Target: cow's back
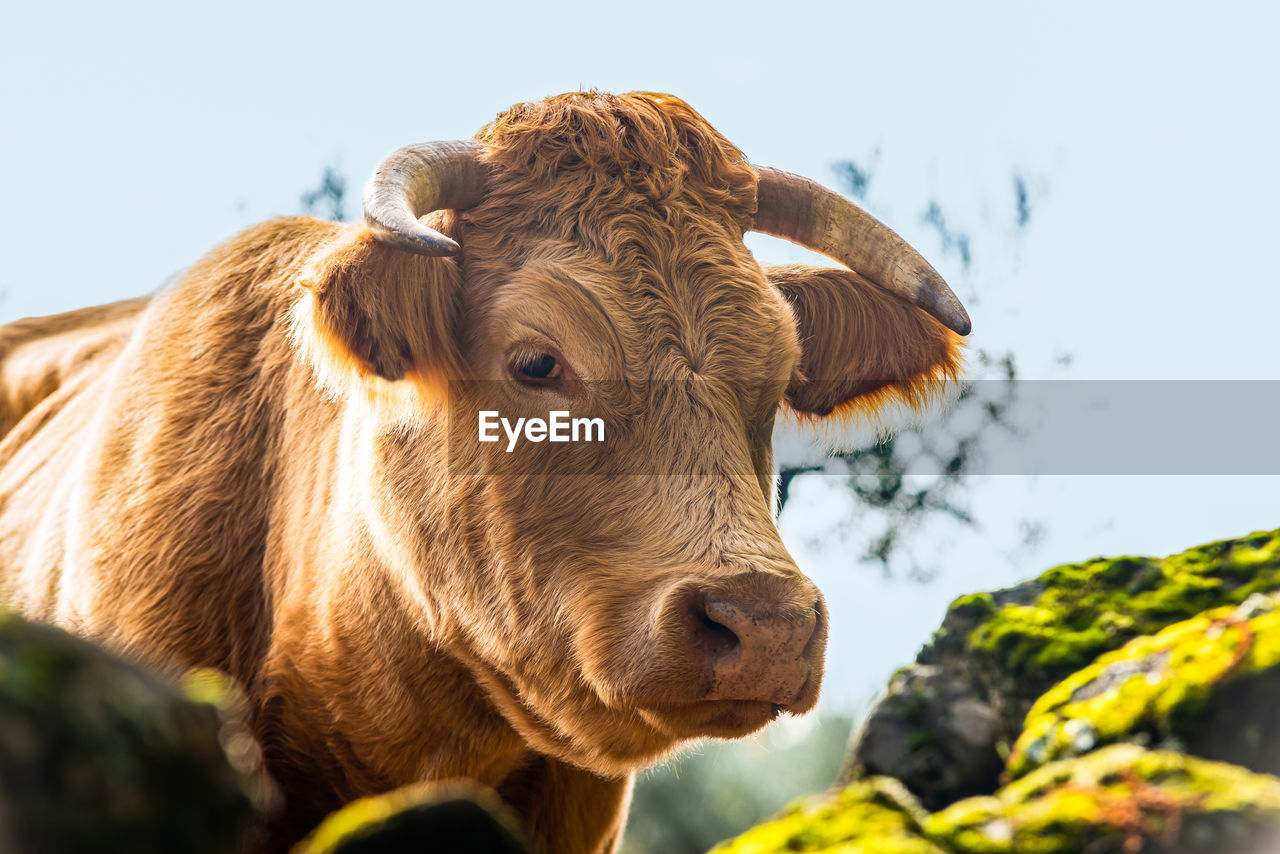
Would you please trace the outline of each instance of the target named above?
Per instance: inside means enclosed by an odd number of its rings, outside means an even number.
[[[331,225],[297,217],[253,227],[209,254],[174,283],[154,297],[10,324],[0,335],[0,414],[6,434],[0,441],[0,599],[30,616],[55,623],[110,646],[177,667],[216,665],[243,679],[251,678],[270,628],[262,573],[276,446],[290,394],[309,394],[288,344],[288,309],[295,295],[297,265],[335,230]],[[294,450],[306,444],[305,437],[294,437]]]
[[[113,357],[123,348],[150,298],[142,297],[48,316],[25,318],[0,327],[0,442],[26,416],[68,384],[100,374]]]

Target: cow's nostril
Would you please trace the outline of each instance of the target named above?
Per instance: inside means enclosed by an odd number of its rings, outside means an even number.
[[[701,600],[694,603],[693,608],[695,631],[705,650],[713,656],[721,656],[738,648],[742,643],[733,629],[716,619],[709,612],[707,600]]]

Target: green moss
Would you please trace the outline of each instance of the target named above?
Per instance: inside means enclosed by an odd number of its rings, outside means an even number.
[[[1222,763],[1194,759],[1178,753],[1148,751],[1133,744],[1113,745],[1083,757],[1051,763],[1000,790],[994,796],[965,799],[925,819],[922,826],[930,836],[960,852],[976,854],[1049,854],[1100,850],[1138,850],[1148,844],[1183,851],[1235,851],[1234,844],[1280,828],[1280,780]]]
[[[1170,626],[1157,634],[1133,640],[1119,650],[1107,654],[1055,686],[1034,704],[1008,762],[1009,775],[1017,777],[1048,761],[1087,752],[1097,745],[1123,740],[1158,740],[1184,736],[1213,692],[1243,679],[1250,679],[1280,664],[1280,595],[1255,594],[1240,605],[1214,609]]]
[[[515,823],[493,793],[471,785],[450,785],[429,784],[402,788],[379,796],[356,800],[328,816],[309,837],[293,849],[293,854],[396,854],[406,851],[447,851],[456,854],[527,854],[528,850],[515,828]]]
[[[1036,581],[1043,590],[1029,604],[1007,604],[992,610],[966,638],[969,652],[996,659],[1012,680],[1027,675],[1056,681],[1136,636],[1154,633],[1168,625],[1216,606],[1241,603],[1253,593],[1280,589],[1280,530],[1205,545],[1166,558],[1120,557],[1059,566],[1047,571]],[[979,597],[970,596],[957,601],[953,607],[968,612],[979,606]]]
[[[993,596],[989,593],[983,592],[960,597],[951,604],[950,610],[954,613],[970,618],[982,620],[995,613],[999,609]]]
[[[899,782],[888,778],[871,778],[835,792],[818,795],[797,801],[776,817],[736,838],[720,844],[710,854],[783,854],[789,852],[857,852],[861,854],[946,854],[946,850],[925,838],[919,825],[925,816],[918,804]]]

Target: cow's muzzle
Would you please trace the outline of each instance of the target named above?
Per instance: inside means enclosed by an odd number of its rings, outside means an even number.
[[[632,698],[637,700],[682,703],[705,701],[750,702],[775,707],[775,711],[807,711],[815,703],[821,678],[826,636],[826,611],[816,589],[804,576],[751,573],[711,584],[684,584],[668,592],[660,609],[658,654]]]
[[[817,601],[801,611],[781,614],[772,613],[758,603],[704,591],[690,598],[688,622],[690,655],[704,660],[711,677],[709,689],[701,699],[764,701],[784,706],[795,703],[813,672],[810,645],[820,621],[820,606]]]

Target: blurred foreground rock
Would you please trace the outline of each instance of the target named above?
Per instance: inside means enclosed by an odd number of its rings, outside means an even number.
[[[813,796],[796,802],[773,820],[713,849],[712,854],[780,854],[784,852],[865,852],[869,854],[946,854],[946,849],[927,839],[922,824],[928,817],[917,800],[899,783],[891,778],[876,777],[849,785],[843,789]]]
[[[273,789],[261,771],[257,746],[247,728],[248,704],[229,678],[213,670],[192,670],[176,686],[59,629],[36,624],[0,609],[0,852],[7,854],[170,854],[237,854],[256,814],[273,808]],[[429,851],[453,854],[524,854],[528,851],[496,796],[478,789],[436,786],[408,788],[353,803],[329,817],[296,851],[300,854],[372,854]]]
[[[444,854],[530,854],[512,818],[493,793],[475,787],[425,785],[404,788],[379,796],[357,800],[331,815],[305,840],[293,849],[292,854],[408,854],[412,852],[440,852]]]
[[[1061,566],[1015,588],[958,599],[915,664],[898,672],[851,747],[843,790],[802,801],[781,816],[716,849],[727,854],[803,851],[914,852],[1224,852],[1280,851],[1280,778],[1280,720],[1280,531],[1205,545],[1165,559],[1125,557]]]
[[[220,716],[216,704],[226,700],[230,689],[211,674],[191,680],[193,696],[96,647],[57,630],[0,610],[0,851],[22,854],[66,854],[85,852],[235,852],[263,790],[250,779],[251,767],[233,768],[222,745],[236,742],[237,734]]]

